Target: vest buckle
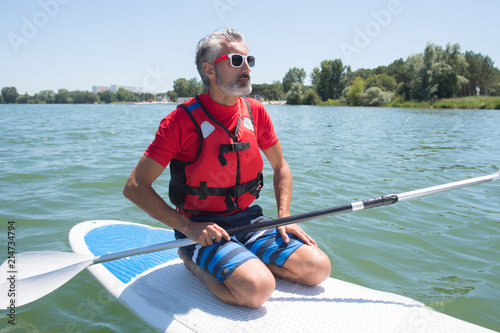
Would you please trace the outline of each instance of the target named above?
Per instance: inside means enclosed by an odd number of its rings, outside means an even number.
[[[249,190],[249,193],[256,197],[257,198],[259,198],[260,192],[262,189],[264,185],[263,174],[261,173],[259,173],[257,183],[254,187]]]

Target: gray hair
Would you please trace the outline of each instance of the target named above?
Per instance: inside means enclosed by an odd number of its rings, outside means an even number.
[[[196,49],[196,58],[195,62],[202,81],[208,92],[209,86],[209,79],[205,74],[203,68],[203,63],[213,63],[215,59],[219,56],[226,44],[232,42],[240,42],[245,43],[244,36],[239,32],[233,29],[229,29],[214,32],[200,40]]]

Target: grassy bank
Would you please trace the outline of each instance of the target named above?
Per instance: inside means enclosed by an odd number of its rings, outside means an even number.
[[[389,104],[382,106],[386,107],[409,108],[421,108],[426,109],[431,108],[440,109],[500,109],[500,97],[482,96],[472,96],[470,97],[448,99],[444,99],[433,101],[420,102],[408,101],[401,101],[397,99]],[[320,104],[326,106],[346,106],[348,105],[337,100],[329,100]]]

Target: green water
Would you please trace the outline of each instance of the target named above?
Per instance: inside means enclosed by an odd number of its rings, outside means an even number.
[[[1,122],[0,127],[0,263],[7,258],[8,221],[15,221],[15,250],[20,253],[35,250],[70,251],[67,236],[73,224],[92,219],[114,219],[139,222],[155,226],[162,226],[122,197],[122,189],[129,174],[153,137],[160,120],[171,110],[173,106],[129,105],[0,105]],[[294,176],[292,214],[311,211],[390,193],[398,193],[494,173],[500,168],[500,112],[492,110],[416,110],[373,108],[267,106]],[[500,330],[500,180],[405,201],[390,206],[350,213],[303,223],[302,227],[316,240],[331,259],[333,277],[375,289],[396,293],[416,299],[441,312],[495,330]],[[149,332],[137,318],[110,296],[88,272],[84,271],[58,290],[40,300],[17,309],[15,327],[8,324],[5,312],[0,312],[0,332]],[[266,185],[259,202],[267,215],[275,217],[275,209],[270,168],[266,163]],[[156,184],[157,191],[166,194],[168,178],[167,171]]]

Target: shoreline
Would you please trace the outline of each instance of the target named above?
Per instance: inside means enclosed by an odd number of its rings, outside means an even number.
[[[362,106],[352,106],[350,107],[375,107],[396,108],[419,109],[469,109],[478,110],[483,109],[500,110],[500,96],[471,96],[467,97],[463,97],[446,99],[441,99],[433,101],[421,101],[423,102],[409,101],[402,102],[396,100],[388,104],[373,106],[366,105]],[[328,100],[328,101],[317,104],[321,106],[349,106],[345,103],[341,103],[340,100]]]
[[[480,110],[484,109],[495,110],[500,110],[500,96],[472,96],[465,97],[418,102],[414,101],[408,101],[402,102],[397,100],[385,105],[369,106],[371,105],[359,106],[353,106],[346,103],[341,103],[340,100],[329,100],[312,106],[324,106],[337,107],[341,106],[350,107],[394,108],[415,109],[465,109]],[[28,105],[32,104],[43,105],[81,105],[85,104],[90,105],[94,104],[101,105],[105,104],[144,105],[178,105],[184,101],[173,102],[167,101],[143,101],[141,102],[117,102],[107,103],[103,102],[87,103],[1,103],[0,105]],[[265,105],[294,105],[286,104],[285,100],[279,101],[260,101]]]

